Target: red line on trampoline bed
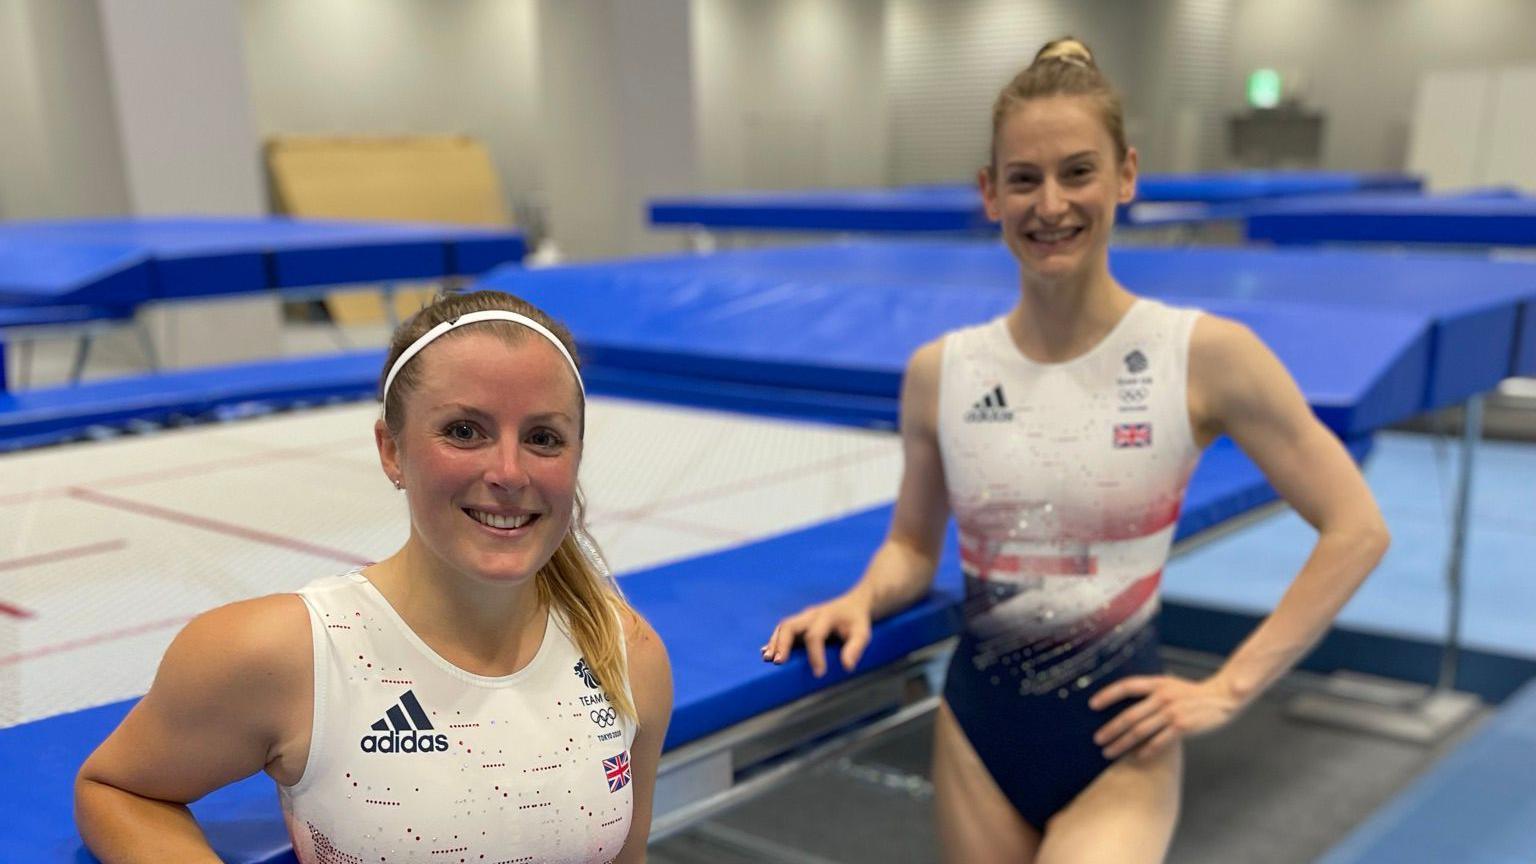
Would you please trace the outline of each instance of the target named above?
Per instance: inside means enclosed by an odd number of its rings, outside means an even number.
[[[121,550],[127,546],[126,539],[116,539],[75,547],[69,547],[48,552],[6,560],[0,560],[0,572],[51,563],[89,555]]]
[[[61,653],[139,635],[157,630],[181,625],[191,620],[191,616],[180,616],[89,636],[56,644],[7,655],[0,656],[0,667],[8,666],[54,654]]]
[[[100,553],[120,550],[127,547],[127,540],[117,539],[81,546],[54,550],[49,552],[5,560],[0,560],[0,572],[47,564]],[[36,613],[15,604],[0,600],[0,614],[16,618],[34,618]]]
[[[68,493],[72,498],[198,528],[212,532],[300,552],[352,565],[367,564],[372,558],[238,525],[113,496],[83,488],[70,488]]]
[[[243,468],[270,462],[310,459],[329,454],[340,447],[312,448],[302,448],[294,447],[266,450],[181,466],[173,466],[161,471],[121,475],[91,482],[92,487],[122,487],[195,476],[200,477],[216,470],[226,470]],[[357,446],[355,442],[346,443],[347,450]]]
[[[649,516],[658,509],[696,504],[707,499],[725,497],[795,479],[801,476],[823,472],[829,469],[863,462],[887,456],[891,451],[885,447],[880,447],[842,457],[835,457],[727,484],[674,498],[650,502],[640,507],[608,514],[609,518],[630,520]]]
[[[91,481],[89,485],[94,488],[131,486],[189,477],[201,477],[224,470],[233,470],[271,462],[301,459],[310,459],[326,455],[336,450],[354,448],[356,444],[350,441],[345,444],[320,448],[285,448],[222,458],[184,465],[168,467],[160,471],[115,475]],[[59,486],[0,496],[0,506],[25,503],[44,498],[67,496],[73,487]]]

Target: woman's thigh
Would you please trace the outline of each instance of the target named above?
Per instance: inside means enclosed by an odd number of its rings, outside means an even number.
[[[1040,834],[1024,820],[1006,797],[975,752],[948,706],[941,702],[935,721],[933,777],[935,789],[935,815],[943,861],[958,864],[1026,864],[1033,860],[1040,843]]]
[[[1155,864],[1165,858],[1179,814],[1183,761],[1182,748],[1176,744],[1150,760],[1127,756],[1113,763],[1048,823],[1038,850],[1037,864],[1070,864],[1101,861]]]

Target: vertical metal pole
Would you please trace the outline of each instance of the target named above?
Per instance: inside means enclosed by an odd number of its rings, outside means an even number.
[[[1463,570],[1470,513],[1473,463],[1474,452],[1482,434],[1484,404],[1482,395],[1473,395],[1464,406],[1464,421],[1455,512],[1453,516],[1451,540],[1446,570],[1447,583],[1448,617],[1440,671],[1436,689],[1442,691],[1455,689],[1459,656],[1463,592]]]
[[[80,336],[77,344],[77,348],[70,374],[69,382],[72,386],[80,383],[88,360],[94,337],[92,331],[86,330]]]
[[[386,319],[391,331],[399,326],[399,318],[396,306],[396,282],[384,282],[381,287],[382,301],[385,308]]]
[[[160,365],[157,352],[151,335],[142,322],[137,322],[132,326],[135,331],[147,366],[150,371],[158,372]]]

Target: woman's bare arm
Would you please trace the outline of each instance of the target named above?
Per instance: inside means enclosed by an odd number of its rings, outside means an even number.
[[[76,824],[85,843],[103,862],[218,862],[186,805],[210,792],[264,769],[284,783],[298,780],[308,748],[313,680],[309,618],[301,598],[290,594],[260,598],[215,609],[192,620],[168,648],[150,690],[83,765],[75,783]]]

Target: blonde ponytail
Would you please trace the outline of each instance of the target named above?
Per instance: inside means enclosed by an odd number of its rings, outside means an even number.
[[[624,623],[635,615],[611,577],[601,571],[577,538],[577,531],[584,532],[584,504],[579,493],[572,526],[549,561],[536,576],[540,601],[563,617],[569,632],[597,681],[618,713],[633,722],[639,719],[630,693]]]

